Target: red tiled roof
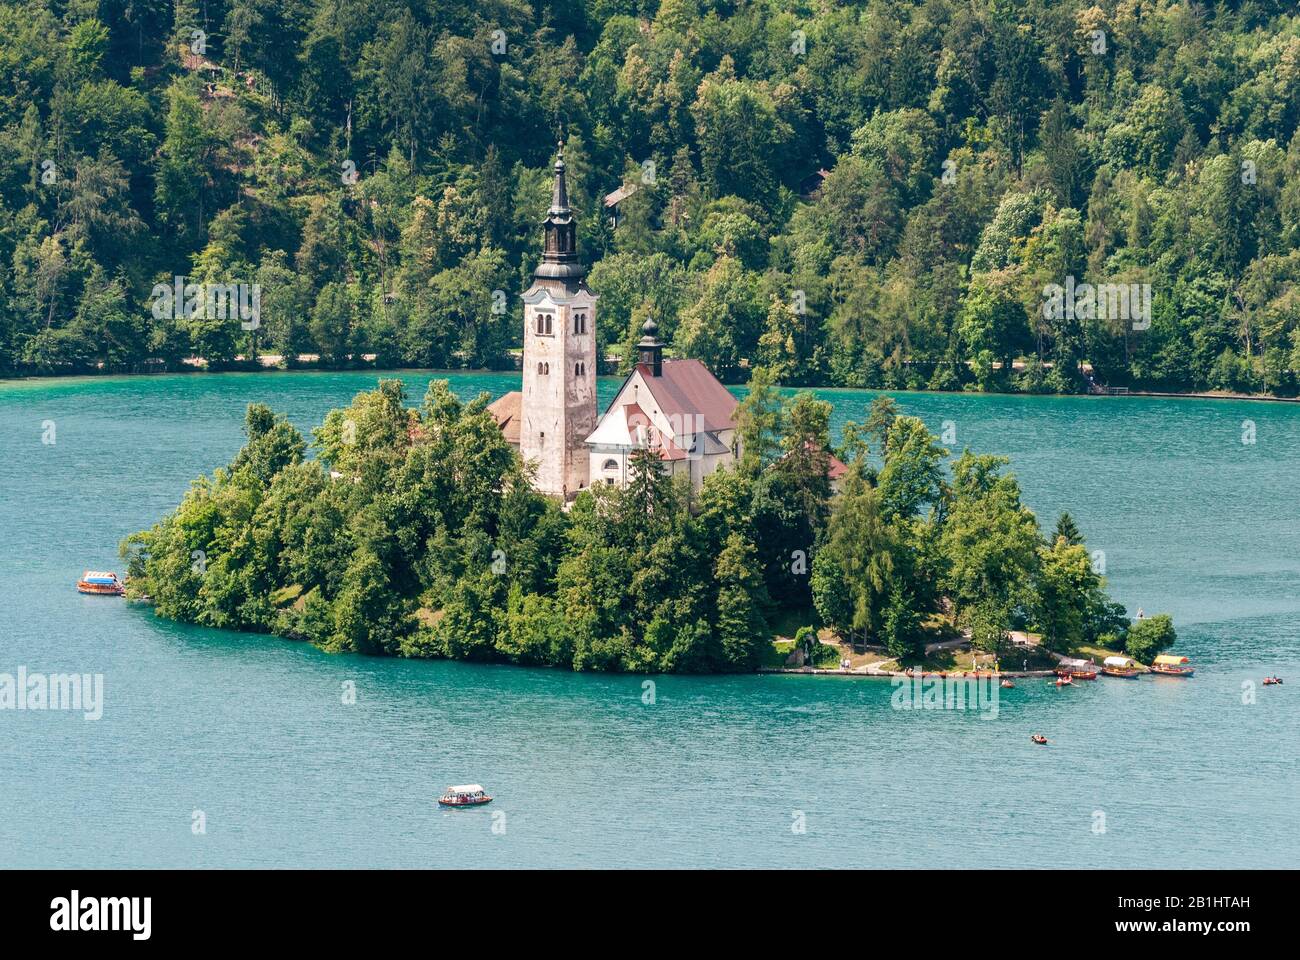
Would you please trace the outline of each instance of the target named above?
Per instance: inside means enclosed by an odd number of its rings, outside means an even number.
[[[511,444],[518,445],[520,441],[520,432],[522,397],[522,391],[512,391],[499,398],[487,407],[487,411],[492,415],[503,432],[504,439]]]
[[[701,361],[693,359],[675,359],[662,361],[662,375],[654,378],[648,365],[640,364],[636,367],[642,374],[644,381],[661,410],[678,428],[693,433],[697,422],[694,417],[703,416],[703,430],[713,431],[734,428],[733,414],[739,402],[716,378]]]
[[[840,479],[848,472],[848,468],[846,464],[828,450],[826,451],[827,461],[827,478],[832,481]],[[815,449],[811,441],[805,442],[805,450],[814,451]],[[790,451],[781,456],[781,460],[785,459],[790,455]]]

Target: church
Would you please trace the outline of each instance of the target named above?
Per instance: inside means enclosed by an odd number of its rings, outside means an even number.
[[[644,448],[660,456],[667,474],[687,476],[696,490],[713,470],[734,464],[740,453],[734,415],[738,402],[698,359],[665,359],[655,320],[646,320],[638,347],[638,362],[602,416],[597,417],[595,316],[598,296],[587,287],[576,243],[576,224],[568,202],[562,146],[555,162],[552,200],[544,224],[544,251],[532,284],[524,294],[523,390],[506,394],[488,407],[507,439],[535,469],[534,486],[541,492],[570,500],[594,484],[625,485],[632,451]]]

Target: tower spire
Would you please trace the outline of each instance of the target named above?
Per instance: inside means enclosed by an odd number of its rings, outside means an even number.
[[[554,166],[554,179],[552,203],[548,212],[548,216],[565,216],[570,214],[565,177],[566,166],[563,157],[563,139],[557,142],[557,154]]]
[[[576,225],[569,204],[565,175],[566,167],[563,157],[563,140],[557,143],[557,154],[554,166],[554,179],[551,205],[544,222],[545,239],[542,261],[533,275],[537,278],[543,278],[580,280],[587,271],[578,258],[576,242]]]

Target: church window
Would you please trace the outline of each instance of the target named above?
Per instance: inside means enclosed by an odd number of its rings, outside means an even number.
[[[618,463],[614,458],[609,458],[603,464],[602,469],[606,471],[617,471],[618,467]]]
[[[543,374],[543,365],[540,361],[537,365],[537,372],[539,375]]]
[[[549,362],[543,364],[544,369],[543,370],[543,374],[549,375]]]
[[[545,318],[545,335],[552,335],[552,317],[550,314],[546,314],[544,320]]]

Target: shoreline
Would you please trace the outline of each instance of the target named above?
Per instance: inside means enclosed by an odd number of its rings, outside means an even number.
[[[1055,670],[986,672],[982,671],[977,673],[957,671],[929,671],[919,674],[909,674],[903,671],[892,671],[860,669],[848,670],[837,668],[760,667],[755,672],[759,674],[773,674],[835,676],[850,678],[858,678],[891,679],[896,677],[910,679],[991,679],[995,680],[1040,678],[1056,676]]]
[[[80,372],[64,374],[0,376],[0,386],[11,385],[35,386],[39,384],[70,383],[82,381],[151,379],[162,377],[285,374],[435,374],[458,375],[519,374],[517,369],[467,368],[380,367],[363,366],[337,367],[263,365],[259,368],[240,366],[213,371],[198,366],[153,372]],[[1176,392],[1148,390],[1131,390],[1123,394],[1072,393],[1030,393],[1011,391],[917,390],[901,388],[832,385],[780,384],[781,390],[857,391],[891,395],[927,395],[944,396],[975,395],[1001,397],[1042,397],[1104,399],[1145,398],[1248,401],[1300,404],[1300,396],[1293,397],[1213,391]],[[723,383],[727,388],[746,387],[747,382]],[[616,378],[617,374],[599,374],[597,379]]]

